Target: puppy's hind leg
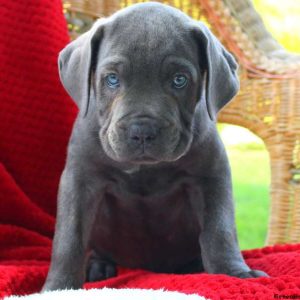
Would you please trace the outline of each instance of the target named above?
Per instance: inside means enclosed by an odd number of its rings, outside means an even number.
[[[93,251],[89,259],[86,270],[86,281],[88,282],[92,282],[104,280],[109,278],[114,277],[117,275],[117,269],[115,263],[110,260],[106,258],[104,258],[97,254]]]

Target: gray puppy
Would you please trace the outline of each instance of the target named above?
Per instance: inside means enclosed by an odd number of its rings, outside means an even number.
[[[237,242],[230,170],[225,150],[216,130],[215,122],[216,114],[238,92],[237,63],[204,24],[193,20],[179,10],[157,3],[143,3],[126,8],[106,19],[97,21],[92,29],[68,45],[59,55],[59,68],[61,80],[65,88],[80,108],[69,143],[66,165],[61,178],[59,189],[57,219],[51,264],[44,290],[71,288],[80,288],[85,280],[93,281],[115,276],[117,265],[133,268],[142,268],[158,272],[186,273],[195,272],[221,273],[242,278],[267,276],[264,272],[252,270],[245,264]]]

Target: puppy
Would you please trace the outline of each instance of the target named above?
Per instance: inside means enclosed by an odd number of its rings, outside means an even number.
[[[68,148],[67,160],[59,186],[57,218],[51,264],[44,290],[80,288],[85,281],[96,281],[116,275],[116,265],[132,268],[142,268],[157,272],[183,273],[196,272],[221,273],[242,278],[267,276],[264,272],[250,269],[241,255],[236,236],[230,169],[225,151],[216,129],[215,122],[218,111],[234,97],[239,87],[236,62],[204,24],[193,20],[178,10],[162,4],[150,2],[131,6],[120,11],[106,19],[97,21],[92,29],[65,47],[59,55],[59,71],[63,86],[81,110],[75,122]]]

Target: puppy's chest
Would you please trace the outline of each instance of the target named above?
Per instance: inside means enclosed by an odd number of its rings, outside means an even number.
[[[114,228],[120,232],[122,231],[126,234],[135,232],[137,235],[150,234],[168,236],[174,227],[178,227],[185,228],[189,222],[193,217],[193,212],[190,191],[194,188],[189,181],[177,174],[148,174],[139,173],[126,179],[118,180],[107,188],[102,202],[99,207],[97,220],[101,223],[101,231],[109,233]]]
[[[146,267],[154,270],[167,269],[171,266],[183,263],[186,257],[192,258],[198,251],[198,237],[200,230],[197,218],[193,211],[190,196],[188,183],[177,176],[172,178],[172,173],[168,176],[154,177],[151,183],[149,177],[144,175],[138,180],[130,181],[118,181],[107,190],[99,207],[91,242],[91,247],[100,253],[104,253],[113,259],[119,264],[131,267]],[[149,185],[145,184],[149,181]]]
[[[161,174],[152,175],[140,173],[125,179],[116,181],[116,183],[111,185],[107,188],[102,206],[102,211],[107,212],[110,217],[118,213],[122,213],[123,218],[134,217],[139,220],[139,216],[142,217],[144,222],[151,219],[158,219],[164,215],[177,214],[177,209],[182,211],[183,207],[189,208],[190,206],[188,187],[182,180]]]
[[[196,216],[193,212],[188,196],[184,187],[180,186],[171,193],[161,196],[144,197],[140,196],[123,197],[121,198],[112,193],[106,193],[104,201],[99,209],[97,219],[94,228],[92,247],[101,253],[105,253],[109,255],[118,263],[125,266],[134,267],[144,267],[158,269],[165,264],[168,266],[182,263],[181,259],[186,259],[186,257],[192,257],[198,250],[197,238],[199,234],[200,230]],[[155,262],[159,265],[156,267],[152,264]]]

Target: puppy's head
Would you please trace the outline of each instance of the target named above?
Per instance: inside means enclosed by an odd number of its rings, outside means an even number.
[[[236,94],[239,85],[236,73],[237,66],[233,58],[207,28],[201,22],[196,22],[178,10],[158,3],[143,3],[126,8],[106,19],[97,21],[92,29],[67,46],[60,54],[59,59],[60,78],[65,88],[80,108],[81,117],[88,120],[92,114],[96,114],[99,125],[99,134],[103,149],[109,157],[117,161],[143,164],[177,160],[188,151],[194,137],[195,117],[201,94],[205,92],[207,114],[214,122],[217,112]]]

